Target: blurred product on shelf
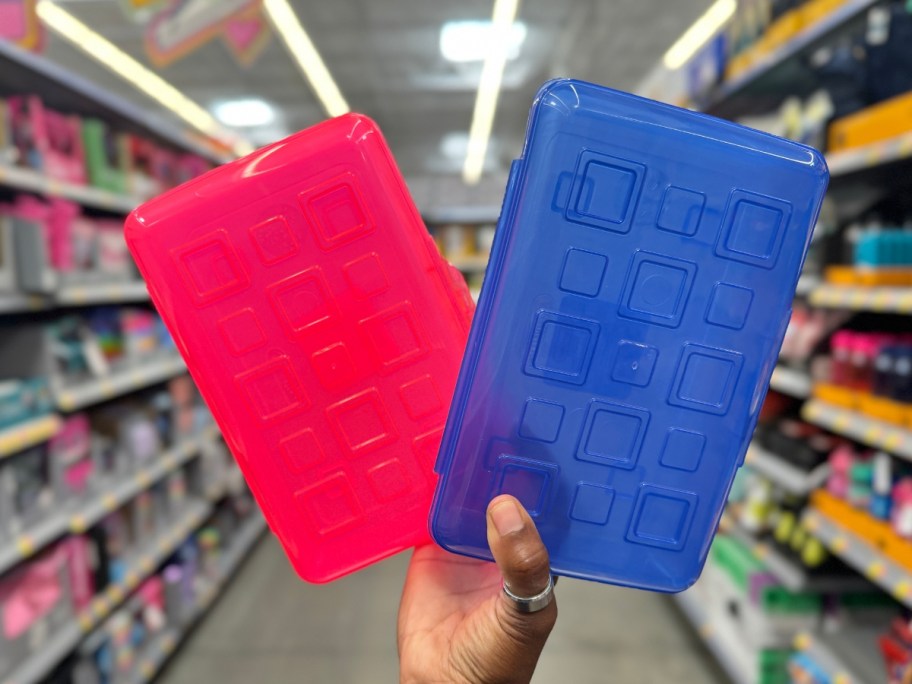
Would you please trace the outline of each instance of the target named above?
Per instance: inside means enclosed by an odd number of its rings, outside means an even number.
[[[812,376],[815,383],[813,393],[817,399],[862,413],[873,419],[884,421],[904,427],[912,427],[912,338],[908,333],[862,332],[844,329],[836,332],[830,340],[830,355],[816,358],[812,364]]]
[[[851,251],[851,265],[830,265],[825,270],[825,278],[828,283],[835,285],[872,287],[881,286],[907,287],[912,286],[912,231],[909,224],[902,226],[885,226],[876,221],[870,221],[867,225],[853,224],[847,227],[845,233],[847,246]]]
[[[13,378],[0,380],[0,430],[28,422],[47,415],[53,410],[53,399],[48,378],[43,376]]]
[[[848,314],[837,310],[816,309],[796,302],[785,334],[780,352],[780,360],[799,367],[806,367],[812,356],[833,331],[848,320]]]
[[[198,155],[178,152],[163,147],[143,137],[121,132],[103,120],[63,114],[46,107],[38,95],[18,95],[0,101],[0,164],[27,168],[39,173],[48,179],[77,186],[90,186],[121,195],[148,198],[208,171],[213,165]]]

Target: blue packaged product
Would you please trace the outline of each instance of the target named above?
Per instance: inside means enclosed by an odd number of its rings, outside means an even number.
[[[791,301],[828,180],[825,162],[814,149],[709,117],[579,81],[561,80],[545,84],[533,105],[522,158],[514,162],[491,257],[436,466],[440,477],[429,522],[436,541],[451,551],[490,560],[484,525],[487,502],[502,492],[517,496],[533,517],[549,551],[554,573],[665,592],[683,590],[699,576],[737,468],[743,460],[789,318]]]

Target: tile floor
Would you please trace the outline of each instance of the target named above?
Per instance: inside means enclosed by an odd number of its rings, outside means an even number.
[[[405,554],[327,586],[310,586],[298,581],[275,541],[271,538],[263,539],[218,602],[180,650],[159,680],[164,684],[266,684],[328,682],[335,684],[397,682],[395,624],[399,595],[408,559]],[[564,579],[559,586],[560,619],[540,661],[534,683],[566,682],[570,684],[659,684],[680,683],[723,684],[726,680],[667,597]]]

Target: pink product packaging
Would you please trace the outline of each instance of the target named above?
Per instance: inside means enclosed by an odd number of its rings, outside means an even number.
[[[79,205],[65,200],[53,199],[50,202],[49,229],[51,262],[56,269],[62,272],[70,272],[76,269],[76,252],[74,245],[77,239],[74,235],[74,227],[81,212]],[[84,239],[84,235],[80,232],[79,239]]]
[[[108,274],[126,277],[132,272],[132,260],[129,254],[124,236],[122,224],[118,221],[99,219],[92,222],[97,240],[96,268],[101,272]]]
[[[94,586],[93,567],[89,541],[83,535],[77,535],[68,538],[63,544],[67,559],[70,588],[75,610],[80,611],[88,607],[94,596],[95,587]]]
[[[86,414],[78,414],[67,418],[58,432],[49,442],[49,450],[55,474],[55,487],[62,496],[69,494],[81,495],[87,491],[94,473],[94,465],[92,454],[90,424]]]
[[[44,172],[48,177],[73,184],[86,185],[87,177],[80,121],[77,117],[65,115],[48,109],[43,110],[45,139],[44,150]]]

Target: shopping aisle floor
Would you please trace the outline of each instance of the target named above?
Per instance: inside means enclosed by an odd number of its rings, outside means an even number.
[[[334,684],[398,682],[395,629],[398,600],[408,560],[407,553],[325,587],[312,586],[299,582],[271,536],[260,543],[223,596],[177,654],[161,679],[162,684],[267,684],[329,682]],[[539,684],[563,681],[578,684],[667,684],[671,682],[722,684],[726,681],[667,597],[564,579],[558,588],[560,615],[557,628],[546,647],[534,681]]]

